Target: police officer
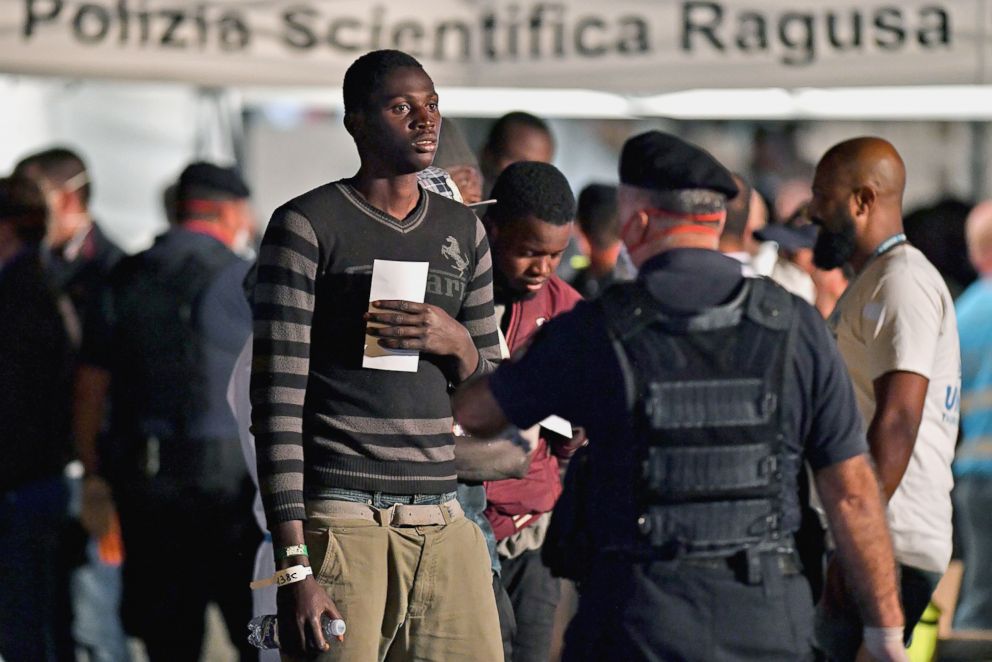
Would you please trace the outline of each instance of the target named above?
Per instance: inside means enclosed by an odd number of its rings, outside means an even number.
[[[120,260],[93,320],[98,332],[86,334],[80,361],[101,378],[93,382],[87,402],[102,404],[109,393],[111,429],[99,445],[96,428],[76,425],[87,434],[78,444],[95,450],[97,479],[109,482],[119,511],[126,557],[124,564],[123,621],[129,633],[143,640],[150,660],[198,660],[203,643],[205,610],[209,601],[218,603],[231,640],[243,660],[258,658],[243,634],[252,613],[250,582],[254,552],[262,536],[252,517],[253,490],[239,445],[237,423],[226,401],[227,383],[240,349],[251,332],[251,313],[241,286],[250,265],[233,251],[245,244],[252,223],[248,189],[237,170],[202,162],[189,165],[180,176],[177,193],[179,223],[160,236],[147,251]],[[89,418],[102,420],[97,407]]]
[[[472,434],[492,434],[511,424],[524,428],[553,413],[586,427],[592,443],[583,461],[573,461],[565,494],[554,515],[555,534],[544,556],[554,570],[580,581],[580,607],[566,635],[565,660],[795,660],[812,658],[813,599],[795,553],[793,536],[800,523],[799,479],[804,460],[811,465],[837,541],[837,549],[863,612],[868,650],[879,660],[905,660],[893,557],[877,480],[870,464],[850,382],[835,347],[815,310],[766,279],[743,278],[738,262],[716,252],[727,201],[738,192],[729,172],[708,153],[673,136],[652,130],[628,140],[621,155],[619,201],[624,240],[641,272],[636,282],[612,287],[599,302],[585,303],[545,325],[526,353],[488,377],[466,386],[456,396],[455,419]]]

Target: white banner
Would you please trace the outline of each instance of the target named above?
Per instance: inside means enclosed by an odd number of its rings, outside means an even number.
[[[687,88],[739,87],[797,87],[990,83],[988,38],[992,0],[680,0],[576,0],[555,2],[459,0],[433,0],[417,3],[401,0],[0,0],[0,72],[69,76],[183,81],[211,85],[313,85],[339,87],[345,69],[360,53],[377,48],[398,48],[419,57],[437,84],[445,86],[509,86],[594,89],[647,94]]]

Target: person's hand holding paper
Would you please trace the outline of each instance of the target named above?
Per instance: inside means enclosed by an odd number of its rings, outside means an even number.
[[[478,364],[478,352],[467,329],[438,306],[424,303],[424,293],[426,289],[427,263],[413,263],[376,260],[374,264],[370,307],[364,318],[368,322],[366,352],[363,363],[365,367],[392,370],[416,371],[420,351],[439,356],[450,356],[457,359],[458,380],[463,380],[474,372]],[[423,265],[422,280],[416,272],[404,265]],[[419,286],[420,297],[411,296],[414,292],[411,282]]]

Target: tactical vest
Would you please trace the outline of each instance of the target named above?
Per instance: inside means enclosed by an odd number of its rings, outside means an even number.
[[[110,449],[111,471],[130,482],[140,475],[193,484],[214,484],[236,490],[244,472],[244,462],[227,448],[241,454],[236,440],[213,440],[191,439],[190,429],[206,409],[206,377],[204,373],[204,341],[199,318],[200,299],[218,272],[239,259],[219,242],[204,242],[194,249],[180,253],[154,249],[122,259],[111,278],[111,319],[114,330],[113,404]]]
[[[639,283],[613,287],[600,300],[624,377],[635,430],[634,443],[617,454],[614,443],[607,450],[592,447],[591,473],[612,472],[612,477],[590,475],[589,485],[609,485],[610,494],[602,493],[587,501],[592,530],[605,533],[597,545],[600,552],[667,558],[730,555],[743,550],[790,549],[792,532],[782,529],[786,500],[797,501],[794,481],[783,478],[799,464],[799,458],[787,453],[785,441],[791,433],[783,402],[795,332],[793,299],[787,292],[766,279],[748,279],[732,302],[689,316],[672,315]]]

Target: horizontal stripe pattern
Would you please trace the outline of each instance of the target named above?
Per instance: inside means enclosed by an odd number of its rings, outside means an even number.
[[[334,487],[414,494],[432,494],[453,491],[456,478],[452,422],[444,361],[422,356],[418,373],[390,373],[354,367],[354,348],[337,341],[312,347],[320,339],[349,337],[343,331],[367,305],[355,278],[368,278],[373,259],[413,259],[417,255],[430,256],[432,272],[449,279],[460,278],[440,249],[454,237],[470,267],[462,277],[465,288],[448,285],[432,296],[470,332],[480,357],[477,373],[490,372],[501,355],[492,295],[492,258],[482,223],[462,206],[430,194],[407,222],[397,223],[370,205],[353,189],[332,184],[295,199],[274,213],[259,249],[258,278],[254,296],[255,334],[251,393],[261,496],[270,524],[305,517],[304,484],[311,492]]]
[[[475,375],[492,372],[501,357],[497,320],[495,315],[492,291],[493,279],[492,256],[485,229],[480,220],[476,219],[475,230],[475,258],[476,266],[458,318],[468,329],[480,354],[480,361]]]

